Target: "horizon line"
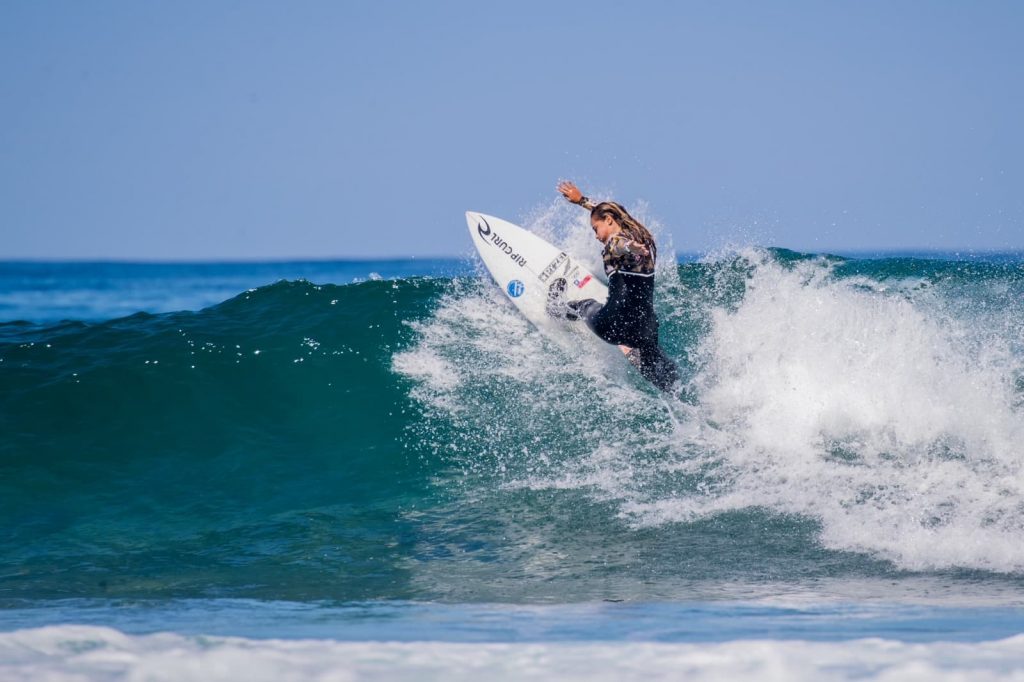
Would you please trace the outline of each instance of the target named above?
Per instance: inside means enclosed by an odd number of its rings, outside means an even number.
[[[200,264],[259,264],[395,262],[421,260],[448,261],[467,260],[467,254],[457,255],[428,255],[308,257],[304,256],[276,257],[192,257],[170,258],[128,257],[0,257],[0,264],[108,264],[167,265]],[[900,247],[896,248],[868,247],[829,249],[806,251],[789,247],[773,246],[756,246],[752,248],[778,249],[810,255],[857,255],[880,254],[1017,255],[1024,255],[1024,247],[1012,248],[978,248],[968,247],[950,248],[928,247]],[[735,249],[719,248],[700,251],[693,250],[676,252],[676,261],[683,257],[692,258]]]

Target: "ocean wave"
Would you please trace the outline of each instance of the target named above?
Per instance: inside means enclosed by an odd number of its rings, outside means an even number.
[[[580,329],[558,342],[530,327],[484,277],[377,280],[339,286],[290,281],[259,287],[197,312],[138,314],[112,320],[0,324],[0,513],[9,532],[0,545],[10,565],[0,578],[2,597],[130,596],[527,601],[667,598],[718,591],[724,583],[762,593],[767,582],[841,575],[853,579],[938,571],[954,582],[965,569],[1017,576],[1024,570],[1021,449],[1024,433],[1024,278],[1021,263],[851,259],[751,248],[674,266],[666,243],[656,292],[663,344],[680,365],[685,380],[677,398],[663,399],[612,349]],[[576,218],[544,214],[534,228],[565,245],[582,250],[588,227]]]
[[[680,266],[678,277],[661,277],[658,295],[664,341],[684,367],[688,379],[679,401],[666,405],[612,353],[582,337],[575,352],[554,348],[513,313],[489,287],[447,296],[435,314],[417,324],[418,343],[395,358],[395,368],[420,382],[413,393],[434,415],[435,425],[420,430],[420,437],[459,455],[466,469],[509,489],[577,491],[633,527],[678,532],[739,513],[779,518],[787,530],[824,548],[884,559],[902,570],[978,569],[1014,573],[1024,570],[1022,462],[1022,380],[1020,266],[935,263],[906,259],[867,267],[846,259],[750,249],[703,263]],[[417,369],[444,360],[443,382]],[[808,536],[806,528],[785,519],[805,519],[818,528]],[[500,351],[506,340],[515,353]]]

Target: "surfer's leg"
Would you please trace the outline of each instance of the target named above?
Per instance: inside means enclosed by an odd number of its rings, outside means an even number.
[[[642,376],[662,391],[668,391],[678,382],[678,368],[672,359],[667,356],[661,347],[655,344],[635,347],[627,356],[631,363],[635,366]]]
[[[568,307],[577,313],[578,317],[583,319],[586,324],[597,337],[612,345],[632,347],[639,344],[622,331],[626,327],[617,316],[617,309],[611,307],[607,304],[600,303],[593,299],[584,299],[579,301],[569,302]]]
[[[604,306],[593,299],[584,299],[568,302],[565,316],[571,320],[582,319],[593,332],[603,338],[601,334],[595,326],[595,321]]]

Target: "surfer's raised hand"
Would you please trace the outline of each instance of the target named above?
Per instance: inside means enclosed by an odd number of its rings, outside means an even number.
[[[558,191],[568,200],[573,203],[579,204],[583,197],[582,193],[575,184],[570,181],[561,181],[557,187]]]

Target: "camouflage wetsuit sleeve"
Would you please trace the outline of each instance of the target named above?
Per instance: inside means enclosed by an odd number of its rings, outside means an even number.
[[[656,254],[653,244],[649,246],[620,232],[608,240],[602,253],[606,273],[609,277],[616,272],[622,272],[649,276],[654,273]],[[584,195],[576,204],[588,210],[592,210],[597,204]]]
[[[654,274],[655,267],[655,258],[652,249],[622,233],[618,233],[610,237],[606,242],[602,254],[606,272],[609,276],[616,272],[646,275]]]

